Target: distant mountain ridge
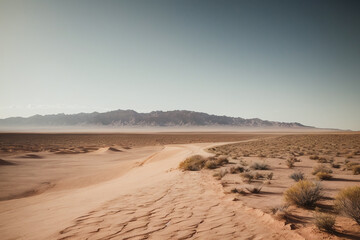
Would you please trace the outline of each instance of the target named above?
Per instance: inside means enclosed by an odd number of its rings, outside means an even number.
[[[0,126],[86,126],[112,126],[116,127],[129,126],[144,126],[164,127],[187,126],[220,126],[243,127],[248,127],[283,128],[312,128],[296,122],[288,123],[263,120],[256,118],[250,119],[246,119],[238,117],[234,117],[211,115],[206,113],[183,110],[165,111],[155,111],[148,113],[139,113],[133,110],[117,110],[101,113],[96,112],[90,113],[66,114],[40,115],[35,115],[27,118],[19,117],[13,117],[4,119],[0,119]]]

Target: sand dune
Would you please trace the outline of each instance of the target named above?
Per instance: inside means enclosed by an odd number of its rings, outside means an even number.
[[[185,239],[189,238],[224,239],[302,239],[279,223],[254,210],[250,210],[226,197],[217,183],[207,175],[182,172],[176,169],[180,161],[193,154],[210,154],[203,151],[214,144],[200,144],[168,145],[151,153],[149,149],[132,153],[134,158],[125,164],[119,164],[115,170],[125,169],[122,173],[111,179],[105,181],[95,174],[87,177],[94,178],[91,184],[68,188],[74,183],[67,180],[59,181],[53,189],[34,196],[0,202],[0,229],[3,239],[130,239]],[[97,155],[106,158],[115,154],[107,151],[98,154],[90,153],[82,156]],[[119,151],[116,155],[126,154]]]

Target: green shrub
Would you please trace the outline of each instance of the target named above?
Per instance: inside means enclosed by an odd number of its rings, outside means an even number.
[[[301,180],[286,190],[284,194],[285,201],[290,204],[294,204],[302,207],[306,207],[306,208],[314,206],[317,201],[321,199],[322,195],[321,193],[322,189],[319,183],[314,183],[310,181],[306,180]]]
[[[195,155],[188,158],[179,164],[179,168],[185,171],[197,171],[201,170],[204,166],[206,161],[205,158],[199,155]]]
[[[317,212],[316,211],[314,215],[315,223],[315,224],[319,230],[330,232],[334,232],[334,227],[336,219],[335,216],[329,214]]]
[[[348,187],[340,191],[336,197],[335,202],[335,207],[346,215],[353,219],[359,224],[360,224],[360,186],[351,186],[353,187]]]

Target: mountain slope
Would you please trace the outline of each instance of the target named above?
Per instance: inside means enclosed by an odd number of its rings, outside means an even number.
[[[118,110],[102,113],[95,112],[91,113],[68,114],[44,115],[36,115],[27,118],[17,117],[8,118],[4,119],[0,119],[0,126],[95,126],[177,126],[223,126],[246,127],[270,127],[293,128],[310,128],[299,123],[291,123],[268,121],[256,118],[252,119],[246,119],[238,117],[219,116],[198,112],[179,110],[162,112],[164,111],[155,111],[148,113],[141,113],[131,110]]]

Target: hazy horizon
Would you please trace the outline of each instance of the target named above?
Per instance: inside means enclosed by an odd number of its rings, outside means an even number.
[[[68,114],[83,112],[102,112],[120,109],[130,109],[140,112],[163,111],[183,109],[211,114],[285,122],[298,122],[312,127],[360,130],[360,79],[360,4],[356,1],[171,1],[12,1],[0,0],[0,29],[2,33],[0,40],[0,118],[63,113]]]

